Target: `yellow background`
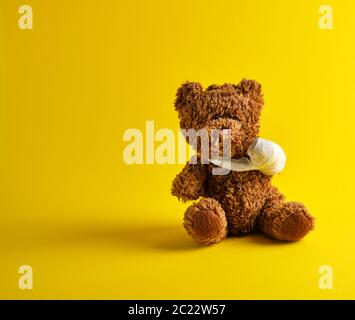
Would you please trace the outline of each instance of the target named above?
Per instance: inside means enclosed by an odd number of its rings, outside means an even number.
[[[355,298],[355,176],[354,172],[355,62],[355,1],[326,1],[334,9],[334,30],[321,30],[318,25],[319,8],[325,1],[205,1],[156,1],[80,1],[0,0],[0,297],[25,299],[44,298],[131,298],[222,298],[239,299],[283,298],[326,299]],[[123,132],[129,128],[145,129],[145,120],[154,120],[156,128],[178,129],[178,120],[172,106],[176,90],[184,80],[196,80],[206,86],[212,83],[239,82],[242,77],[257,79],[263,85],[266,102],[262,120],[262,137],[277,141],[287,153],[288,161],[284,172],[273,181],[290,199],[303,201],[317,219],[317,229],[303,241],[293,244],[276,243],[261,236],[230,238],[212,247],[199,247],[190,240],[181,225],[185,205],[170,196],[171,181],[183,165],[126,165],[123,161]],[[18,7],[24,3],[33,6],[34,30],[20,30]],[[18,267],[25,264],[32,265],[34,290],[18,289]],[[321,290],[318,285],[320,265],[330,265],[334,272],[334,290]]]

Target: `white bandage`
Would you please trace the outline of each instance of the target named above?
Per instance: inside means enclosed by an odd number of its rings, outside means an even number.
[[[266,140],[260,138],[256,138],[253,142],[248,148],[247,153],[250,159],[243,157],[239,159],[225,160],[217,159],[213,159],[209,161],[219,167],[221,167],[233,171],[244,171],[257,170],[261,172],[266,175],[271,176],[280,173],[283,169],[285,165],[286,161],[286,156],[284,152],[280,146],[272,141]]]

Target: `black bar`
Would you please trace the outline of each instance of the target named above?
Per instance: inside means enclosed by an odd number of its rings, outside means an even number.
[[[184,300],[15,300],[4,300],[0,302],[1,314],[10,314],[12,318],[23,315],[33,315],[37,316],[41,315],[50,316],[54,315],[64,317],[71,316],[98,315],[100,319],[110,317],[110,319],[175,319],[173,318],[192,319],[200,318],[209,319],[222,319],[233,316],[234,320],[259,314],[266,317],[288,319],[290,316],[295,317],[308,317],[313,314],[318,317],[324,314],[328,316],[335,315],[338,319],[340,314],[344,314],[352,315],[355,305],[354,300],[300,300],[296,301],[286,300],[279,301],[275,300]]]

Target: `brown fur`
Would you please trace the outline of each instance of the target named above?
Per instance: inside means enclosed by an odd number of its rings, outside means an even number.
[[[302,203],[292,202],[286,202],[283,195],[271,184],[271,178],[258,171],[237,172],[233,171],[226,175],[212,175],[213,164],[202,164],[198,160],[196,164],[187,163],[181,173],[177,175],[172,184],[172,194],[183,201],[202,199],[188,208],[185,213],[184,226],[189,234],[195,241],[206,244],[217,243],[226,237],[227,231],[231,234],[241,234],[248,233],[258,230],[269,236],[279,240],[290,241],[301,240],[314,226],[314,219],[308,212]],[[186,82],[178,90],[174,108],[178,112],[181,129],[231,129],[232,137],[231,158],[239,158],[246,155],[249,146],[258,135],[259,129],[259,121],[263,105],[263,97],[260,84],[253,80],[243,80],[238,84],[211,85],[204,91],[200,83]],[[199,151],[197,146],[197,159],[200,159]]]

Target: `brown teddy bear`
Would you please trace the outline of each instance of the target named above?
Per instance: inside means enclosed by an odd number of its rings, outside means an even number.
[[[181,173],[177,175],[172,184],[172,194],[184,202],[191,200],[201,199],[186,209],[184,220],[184,226],[190,236],[199,243],[208,244],[216,243],[224,239],[228,234],[235,235],[259,231],[272,238],[285,241],[298,241],[314,228],[314,219],[308,212],[304,205],[298,202],[286,202],[284,196],[271,183],[271,176],[260,170],[247,170],[236,171],[232,170],[227,174],[216,175],[211,172],[217,166],[213,163],[205,163],[189,161],[183,169]],[[198,130],[203,129],[230,129],[231,144],[230,151],[232,159],[243,159],[249,161],[251,155],[248,151],[253,143],[258,139],[259,121],[263,105],[263,96],[260,84],[253,80],[244,79],[237,85],[231,84],[211,85],[204,91],[200,83],[186,82],[178,89],[175,104],[175,108],[178,113],[181,128]],[[195,159],[201,159],[200,150],[196,148],[197,154]]]

